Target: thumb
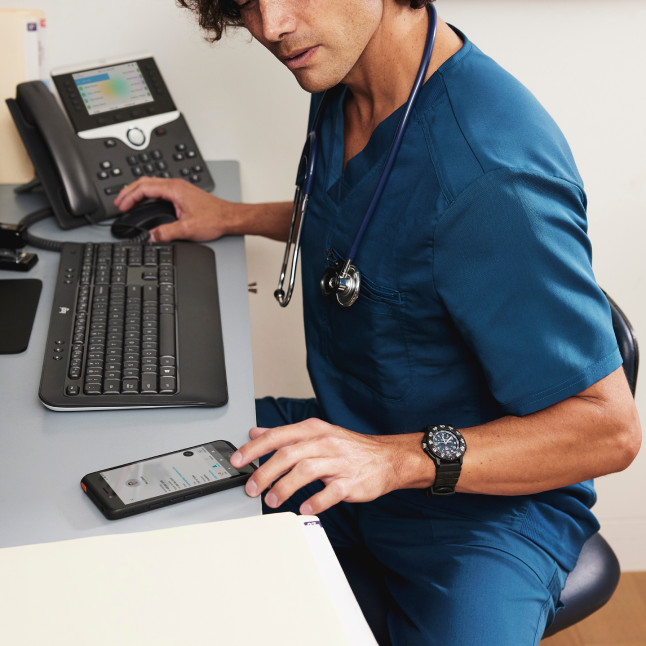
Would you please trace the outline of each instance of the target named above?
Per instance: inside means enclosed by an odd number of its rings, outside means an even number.
[[[150,242],[167,242],[181,238],[183,233],[185,233],[183,224],[180,220],[173,222],[161,225],[155,228],[150,231]]]

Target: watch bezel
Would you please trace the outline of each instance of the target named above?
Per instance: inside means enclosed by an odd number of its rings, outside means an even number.
[[[440,460],[452,463],[461,461],[466,451],[466,443],[461,433],[453,426],[441,424],[441,425],[429,426],[425,428],[425,434],[423,444],[424,450]],[[433,441],[435,436],[441,432],[447,432],[454,436],[458,443],[458,449],[453,453],[442,452],[435,446]]]

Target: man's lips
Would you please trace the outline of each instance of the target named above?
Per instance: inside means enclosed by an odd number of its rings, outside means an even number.
[[[319,47],[317,46],[295,50],[284,56],[281,56],[281,60],[290,70],[294,70],[304,66],[309,62]]]

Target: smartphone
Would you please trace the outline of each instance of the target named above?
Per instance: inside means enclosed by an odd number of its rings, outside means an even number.
[[[118,519],[244,484],[257,467],[250,465],[239,470],[230,465],[229,459],[237,448],[224,439],[88,474],[81,479],[81,486],[83,490],[109,520]]]

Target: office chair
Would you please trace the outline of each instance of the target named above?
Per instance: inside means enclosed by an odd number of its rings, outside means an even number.
[[[554,620],[544,633],[544,637],[550,636],[580,621],[605,605],[616,589],[620,575],[620,567],[616,556],[604,538],[598,533],[588,539],[584,546],[574,569],[570,572],[560,598],[564,606],[555,616]],[[632,327],[626,316],[614,301],[606,294],[611,310],[613,327],[623,361],[623,366],[633,397],[635,393],[639,361],[639,354],[636,336]]]
[[[548,637],[580,621],[602,607],[610,599],[618,584],[620,573],[619,563],[612,549],[598,532],[587,540],[575,567],[568,576],[560,598],[564,607],[557,612],[554,620],[544,633],[544,637]],[[335,550],[338,558],[361,606],[364,614],[380,646],[391,646],[386,621],[389,602],[389,595],[383,583],[374,573],[378,570],[378,566],[371,556],[349,548]],[[616,303],[606,294],[611,310],[613,327],[623,361],[623,366],[631,391],[635,394],[639,360],[637,341],[631,324]]]

